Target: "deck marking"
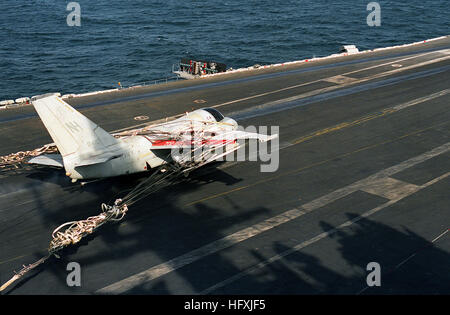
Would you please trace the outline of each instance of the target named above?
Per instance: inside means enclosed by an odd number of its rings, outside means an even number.
[[[322,160],[297,169],[285,172],[280,174],[274,175],[245,186],[238,187],[234,189],[206,197],[189,203],[184,206],[190,206],[209,200],[251,187],[264,183],[286,176],[298,173],[313,167],[319,166],[334,160],[338,158],[344,158],[353,154],[357,153],[383,145],[397,141],[405,138],[411,136],[424,132],[443,125],[449,122],[444,122],[406,134],[392,139],[377,143],[361,147],[355,150],[332,157],[328,159]],[[280,148],[283,149],[289,147],[296,144],[289,144]],[[233,165],[238,162],[232,162]],[[227,167],[223,167],[220,169],[224,169]]]
[[[287,87],[276,90],[255,95],[247,97],[226,102],[212,106],[211,107],[215,108],[224,106],[247,100],[264,96],[296,88],[323,81],[328,81],[326,80],[330,78],[323,78],[311,81],[300,84]],[[347,72],[341,74],[341,76],[347,76],[347,75],[372,69],[384,66],[398,62],[421,57],[432,54],[437,52],[429,52],[431,53],[426,53],[414,56],[392,61],[360,69]],[[359,83],[360,79],[347,83]],[[343,87],[338,85],[331,87],[334,89]],[[322,91],[317,94],[323,93]],[[405,69],[400,69],[403,70]]]
[[[372,194],[377,195],[390,200],[394,200],[402,198],[411,194],[419,190],[420,186],[415,185],[408,183],[389,177],[377,179],[360,190]]]
[[[334,126],[329,127],[319,130],[307,135],[301,137],[293,141],[293,144],[297,144],[311,139],[318,136],[326,134],[346,128],[358,125],[377,118],[383,117],[409,107],[440,97],[446,95],[450,93],[450,89],[446,89],[423,97],[422,97],[388,108],[386,108],[378,112],[370,114],[366,116],[361,117],[353,121],[344,122]]]
[[[323,81],[329,82],[337,84],[344,84],[353,82],[357,79],[342,75],[338,75],[336,76],[330,77],[323,79]]]
[[[450,59],[450,56],[441,58],[437,59],[430,62],[426,62],[408,67],[393,70],[357,80],[345,84],[337,85],[309,91],[304,93],[281,99],[279,99],[232,112],[227,114],[235,119],[242,120],[262,116],[266,116],[271,114],[295,109],[299,107],[308,106],[312,104],[320,104],[326,101],[359,93],[372,90],[383,87],[395,85],[406,81],[415,80],[421,78],[436,75],[448,71],[449,67],[448,65],[432,69],[428,69],[423,71],[396,77],[388,78],[384,80],[376,81],[372,80],[382,78],[398,72],[440,61]],[[357,85],[361,83],[367,84]]]
[[[267,92],[238,99],[211,106],[211,107],[216,108],[240,102],[264,96],[300,87],[323,81],[328,78],[322,78],[320,79],[311,81],[292,86],[287,87],[272,91]],[[342,73],[341,76],[345,76],[351,74],[376,68],[402,61],[422,57],[431,54],[435,54],[438,52],[442,53],[447,50],[440,50],[416,55],[401,59],[390,61],[386,63],[379,64],[364,68],[355,70],[348,72]],[[124,128],[117,130],[111,132],[116,133],[122,131],[124,131],[143,126],[148,126],[168,121],[171,121],[184,115],[184,113],[153,121],[137,125]],[[334,89],[344,87],[341,85],[331,87]],[[308,97],[310,95],[304,95],[304,97]],[[395,69],[398,70],[406,70],[404,69]],[[356,83],[360,83],[358,79]],[[321,90],[319,93],[325,92]]]
[[[405,259],[404,259],[399,263],[392,269],[388,271],[386,275],[388,276],[399,268],[413,258],[418,254],[425,249],[426,249],[432,245],[450,231],[450,229],[448,229],[441,233],[427,244],[419,250],[415,252],[409,256]],[[367,286],[361,290],[356,293],[356,295],[359,295],[371,287]]]
[[[406,134],[389,140],[359,148],[353,151],[338,155],[331,158],[314,163],[297,169],[292,171],[286,172],[282,174],[270,177],[266,179],[258,181],[252,184],[240,187],[227,191],[194,201],[185,205],[186,206],[190,206],[212,199],[238,191],[242,190],[285,176],[293,174],[298,173],[307,169],[324,164],[328,162],[332,161],[337,158],[343,158],[359,152],[360,152],[386,144],[394,142],[410,136],[418,134],[448,123],[444,122]],[[126,226],[128,222],[138,222],[138,220],[130,220],[132,221],[127,221],[121,224],[121,226]],[[280,148],[283,149],[292,146],[293,144],[290,143]],[[9,261],[13,261],[21,258],[21,256],[13,258],[7,260]],[[48,249],[44,248],[40,250],[44,252]],[[0,265],[6,262],[4,261],[0,261]],[[231,166],[238,162],[228,164]],[[140,217],[140,221],[141,219],[146,216],[144,215]],[[220,169],[224,169],[228,167],[220,167]],[[24,255],[25,257],[30,255]]]
[[[344,228],[348,227],[364,218],[368,217],[392,205],[417,191],[425,188],[449,176],[450,172],[447,173],[424,184],[425,185],[418,186],[418,189],[407,194],[401,195],[394,199],[392,199],[387,202],[364,213],[363,214],[345,222],[334,228],[320,234],[306,241],[302,242],[291,248],[279,254],[273,256],[268,259],[253,266],[202,291],[200,294],[208,294],[220,288],[230,284],[266,266],[287,256],[300,250],[325,238],[335,233]],[[411,256],[407,259],[413,258]]]
[[[366,70],[372,68],[377,67],[404,60],[416,58],[436,53],[444,55],[450,53],[450,49],[437,49],[439,50],[434,50],[423,53],[414,52],[406,55],[412,56],[402,59],[400,59],[366,68],[353,71],[348,73]],[[380,61],[381,60],[387,60],[402,57],[397,55],[395,55],[388,57],[377,57],[370,59],[356,60],[356,63],[351,61],[347,62],[339,62],[336,64],[331,64],[331,69],[332,69],[349,65]],[[105,105],[131,101],[138,101],[146,98],[141,98],[125,97],[113,103],[106,101],[88,104],[77,107],[78,110],[89,108],[97,106],[103,106]],[[22,115],[22,117],[10,118],[6,120],[0,121],[1,123],[35,117],[35,115]],[[312,68],[306,68],[306,71],[311,72],[318,71],[329,68],[326,65],[324,66],[320,66],[316,69]],[[184,91],[188,91],[192,90],[192,86],[186,88],[176,89],[176,93]],[[299,69],[295,70],[294,69],[292,74],[301,73],[305,71],[304,67]],[[147,97],[155,97],[160,95],[160,92],[150,93],[153,95],[149,95],[143,94]],[[212,83],[212,86],[204,86],[203,89],[211,87],[215,87],[215,83]],[[239,78],[234,84],[238,84],[242,82]],[[256,80],[263,80],[267,78],[256,78]],[[217,106],[227,105],[227,103],[216,105]],[[174,119],[171,117],[176,117],[177,115],[173,116],[167,118]],[[267,79],[273,78],[269,76]],[[274,94],[278,91],[273,91]],[[231,101],[232,104],[236,101]],[[251,83],[254,80],[250,80]],[[292,71],[288,71],[289,73]],[[279,74],[283,72],[277,73]]]
[[[119,281],[97,291],[97,293],[104,294],[118,294],[123,293],[133,288],[158,278],[210,255],[244,241],[299,217],[306,213],[313,211],[354,192],[365,188],[371,185],[377,180],[390,176],[446,152],[450,150],[450,142],[449,142],[434,149],[378,172],[364,179],[339,189],[305,204],[298,208],[292,209],[244,229],[200,247],[168,261],[152,267],[144,271]],[[386,203],[367,212],[361,216],[345,223],[339,226],[338,228],[344,227],[353,223],[365,216],[373,214],[407,196],[402,193],[399,198],[390,200]],[[309,241],[301,243],[300,248],[313,243],[329,235],[332,231],[328,231],[317,236]],[[427,184],[420,186],[424,188]]]

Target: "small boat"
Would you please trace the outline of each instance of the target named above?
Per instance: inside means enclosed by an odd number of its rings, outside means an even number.
[[[179,70],[175,71],[175,70],[171,71],[181,78],[186,79],[194,79],[204,75],[212,74],[222,72],[226,72],[226,64],[209,61],[197,60],[183,58],[178,66]]]

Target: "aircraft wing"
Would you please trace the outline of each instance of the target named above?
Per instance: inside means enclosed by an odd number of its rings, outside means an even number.
[[[172,149],[191,148],[194,146],[200,146],[205,145],[214,146],[218,146],[233,142],[234,142],[234,139],[225,138],[221,139],[220,137],[208,138],[200,139],[196,141],[186,140],[160,140],[152,141],[152,145],[151,150],[160,149]]]
[[[231,131],[226,133],[224,136],[227,139],[243,140],[246,139],[256,139],[260,141],[261,142],[265,142],[269,141],[278,137],[278,134],[272,135],[267,135],[256,133],[248,132],[237,130],[233,131]],[[220,135],[215,137],[215,138],[220,137]]]
[[[151,149],[166,149],[183,148],[187,148],[193,146],[192,141],[172,140],[168,139],[170,140],[150,140],[150,141],[152,145]]]
[[[152,144],[152,149],[169,149],[186,148],[190,148],[194,145],[201,145],[218,146],[234,142],[237,140],[253,139],[257,139],[261,142],[265,142],[269,141],[278,137],[278,134],[272,135],[267,135],[236,130],[235,131],[231,131],[211,137],[207,137],[198,139],[194,142],[190,140],[149,140]]]

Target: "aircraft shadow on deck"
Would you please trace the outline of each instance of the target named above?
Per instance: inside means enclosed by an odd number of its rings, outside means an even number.
[[[339,230],[328,237],[335,246],[325,261],[315,254],[323,256],[320,252],[301,250],[284,256],[292,247],[285,242],[275,241],[270,245],[274,254],[284,257],[266,265],[268,257],[255,248],[246,249],[246,253],[258,263],[263,263],[264,267],[248,273],[238,280],[211,292],[213,294],[422,294],[448,294],[450,290],[450,277],[444,271],[450,260],[450,255],[419,235],[405,228],[401,231],[364,217],[353,224],[352,229]],[[217,207],[212,203],[199,203],[188,209],[179,205],[179,197],[213,181],[221,181],[230,186],[241,181],[222,171],[211,168],[182,183],[164,188],[134,205],[123,221],[133,228],[121,229],[121,224],[107,224],[98,231],[82,240],[78,245],[64,250],[61,259],[53,259],[10,289],[6,294],[39,289],[39,280],[48,272],[54,274],[66,288],[66,266],[68,261],[77,261],[88,269],[108,263],[114,271],[116,263],[123,267],[124,261],[146,252],[153,252],[164,262],[205,244],[225,237],[229,228],[250,221],[258,216],[270,214],[272,210],[262,207],[245,210],[226,196],[227,208]],[[91,186],[77,187],[96,197],[86,201],[81,200],[77,193],[70,206],[61,205],[58,210],[43,211],[43,220],[50,220],[47,225],[54,226],[73,219],[82,219],[99,213],[101,200],[115,197],[117,192],[138,181],[140,176],[131,176],[104,180]],[[219,252],[208,256],[202,261],[174,271],[177,277],[181,277],[189,286],[188,291],[202,292],[210,286],[243,271],[229,255]],[[181,294],[180,289],[172,291],[170,280],[164,277],[136,286],[125,294]],[[365,268],[369,261],[378,261],[382,267],[382,286],[365,290],[367,272]],[[59,183],[64,174],[55,176],[56,172],[47,173],[43,170],[27,175],[31,179]],[[317,223],[321,231],[329,232],[336,227],[322,220]],[[397,268],[398,262],[421,250],[413,260]],[[358,215],[347,212],[346,216],[350,221]],[[42,208],[49,207],[46,201],[41,203]],[[340,267],[333,268],[333,261]],[[105,286],[112,282],[105,279]],[[130,275],[124,272],[122,279]],[[39,257],[39,253],[34,253],[34,257]],[[35,198],[39,200],[40,196],[36,194]]]

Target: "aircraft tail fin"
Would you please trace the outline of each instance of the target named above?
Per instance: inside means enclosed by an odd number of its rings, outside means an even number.
[[[36,96],[32,98],[32,103],[42,121],[59,150],[63,158],[70,155],[76,157],[79,162],[75,164],[82,165],[84,157],[89,157],[94,156],[99,157],[103,154],[110,156],[112,151],[116,151],[112,147],[118,143],[118,140],[72,107],[55,94],[46,94],[44,95]]]

